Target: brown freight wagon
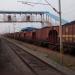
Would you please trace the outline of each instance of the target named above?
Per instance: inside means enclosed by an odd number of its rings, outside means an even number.
[[[62,30],[63,34],[62,36],[63,38],[63,42],[70,43],[74,43],[75,41],[75,24],[68,23],[68,24],[63,25],[63,32]]]
[[[27,32],[20,32],[19,37],[21,41],[24,41],[26,33]]]
[[[31,44],[32,40],[32,33],[34,32],[30,31],[26,31],[25,35],[23,32],[24,36],[24,40],[27,42],[30,42]]]
[[[48,41],[50,43],[56,43],[58,40],[58,31],[57,33],[58,29],[58,26],[57,28],[49,27],[45,27],[37,31],[36,32],[36,39],[44,42],[44,41]]]

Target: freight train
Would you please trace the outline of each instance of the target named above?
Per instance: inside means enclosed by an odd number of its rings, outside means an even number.
[[[24,41],[30,43],[31,43],[45,47],[47,47],[53,50],[59,51],[60,43],[59,45],[60,41],[59,43],[60,40],[59,35],[59,26],[54,26],[50,27],[46,27],[39,29],[37,29],[33,30],[35,29],[28,31],[29,30],[25,31],[18,32],[6,34],[7,37],[14,38],[18,40]],[[72,54],[70,55],[75,55],[75,21],[62,25],[62,37],[63,49],[63,53]]]

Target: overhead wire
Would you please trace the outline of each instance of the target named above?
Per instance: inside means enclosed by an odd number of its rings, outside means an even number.
[[[58,12],[57,9],[52,6],[47,0],[44,1],[47,3],[42,3],[32,2],[28,2],[22,1],[18,1],[16,2],[21,2],[22,4],[26,4],[32,6],[34,6],[34,4],[46,5],[50,6],[57,14],[60,14],[59,10]]]
[[[55,9],[57,8],[55,8],[46,0],[45,1],[53,10],[59,14],[61,13]]]

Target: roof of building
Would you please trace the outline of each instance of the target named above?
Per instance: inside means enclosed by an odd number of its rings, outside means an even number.
[[[27,31],[28,32],[38,30],[37,28],[29,27],[25,28],[24,28],[20,31]]]
[[[63,25],[74,25],[75,23],[75,21],[70,21],[72,22],[69,22]]]

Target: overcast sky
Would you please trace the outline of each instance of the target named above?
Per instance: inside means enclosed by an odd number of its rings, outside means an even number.
[[[16,1],[20,1],[22,0],[0,0],[0,10],[6,11],[4,10],[10,11],[14,11],[12,10],[17,11],[48,11],[56,15],[57,15],[57,13],[53,11],[51,7],[46,5],[37,5],[31,6],[23,4],[22,4]],[[61,0],[62,8],[62,17],[67,20],[70,21],[75,20],[75,0]],[[58,1],[60,0],[47,0],[50,4],[58,10]],[[46,3],[45,0],[24,0],[22,1],[34,2]],[[0,30],[2,26],[4,29],[3,23],[1,27],[1,25],[0,23]],[[5,30],[3,29],[1,30],[0,31],[2,32]]]

